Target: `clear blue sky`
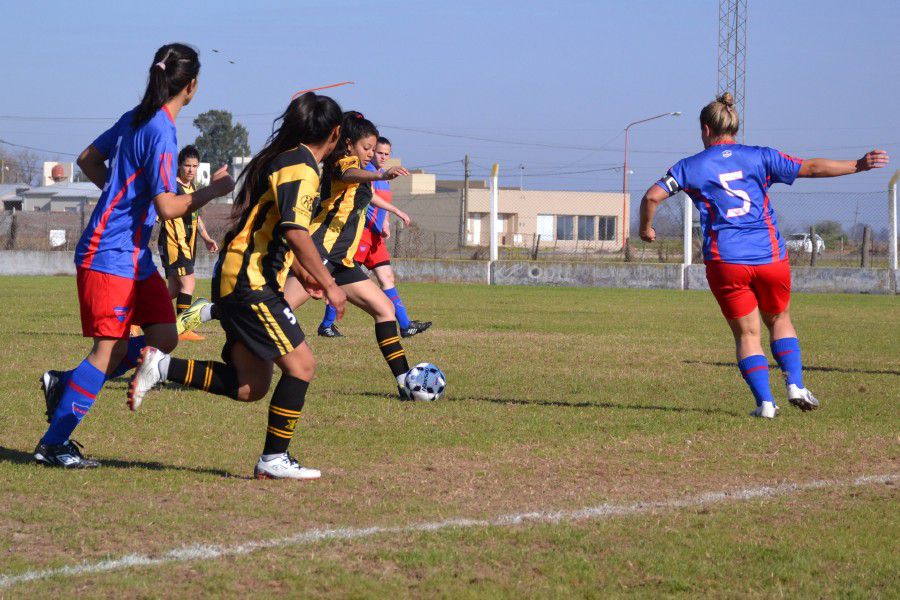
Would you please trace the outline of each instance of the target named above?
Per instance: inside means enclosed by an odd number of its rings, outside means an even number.
[[[382,128],[407,166],[430,165],[472,156],[476,177],[497,160],[509,184],[518,184],[518,164],[525,163],[528,188],[621,189],[620,171],[549,177],[540,174],[595,169],[622,164],[622,129],[627,122],[666,111],[684,111],[680,119],[662,119],[631,130],[632,191],[642,191],[676,159],[699,149],[697,113],[716,91],[717,1],[518,1],[390,2],[331,1],[157,2],[11,3],[4,8],[4,35],[0,37],[5,82],[0,115],[96,118],[52,121],[0,118],[0,139],[74,154],[141,97],[154,49],[168,41],[187,41],[200,49],[202,66],[199,95],[183,114],[190,116],[214,107],[230,110],[250,129],[252,149],[257,150],[270,130],[272,118],[298,89],[347,79],[358,82],[333,94],[345,109],[359,109]],[[878,144],[895,157],[890,170],[829,182],[803,182],[795,190],[883,190],[900,157],[900,2],[793,1],[749,0],[746,142],[773,146],[801,156],[821,155],[851,158]],[[538,144],[610,147],[608,152],[497,143],[403,131],[396,126]],[[197,135],[188,118],[179,118],[179,142],[188,143]],[[461,174],[461,163],[431,168],[447,177]]]

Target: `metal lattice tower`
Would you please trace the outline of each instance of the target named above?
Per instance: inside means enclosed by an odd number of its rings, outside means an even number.
[[[718,93],[731,92],[735,100],[735,107],[742,120],[740,138],[744,138],[745,122],[746,39],[747,35],[747,0],[720,0],[719,5],[718,66]]]

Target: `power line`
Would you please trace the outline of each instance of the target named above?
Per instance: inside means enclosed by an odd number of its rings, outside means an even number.
[[[23,145],[13,143],[0,139],[0,144],[4,144],[10,146],[34,151],[75,157],[79,156],[79,154],[65,152],[53,150],[39,148]]]

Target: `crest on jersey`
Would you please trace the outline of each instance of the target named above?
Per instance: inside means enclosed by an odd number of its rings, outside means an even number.
[[[725,150],[721,153],[724,158],[728,158],[732,156],[732,151],[730,150]]]

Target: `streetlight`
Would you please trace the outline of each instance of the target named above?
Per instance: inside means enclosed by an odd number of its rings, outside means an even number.
[[[623,173],[623,221],[622,225],[623,243],[623,252],[626,244],[626,232],[627,230],[625,221],[629,219],[627,204],[627,178],[629,173],[627,160],[628,154],[628,137],[629,129],[635,125],[664,117],[670,116],[677,117],[682,114],[679,110],[672,112],[668,112],[629,123],[625,128],[625,143]]]

